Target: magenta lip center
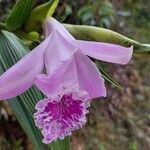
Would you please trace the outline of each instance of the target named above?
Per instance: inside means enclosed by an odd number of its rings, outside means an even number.
[[[81,105],[82,101],[77,99],[73,99],[71,93],[63,95],[60,99],[60,101],[58,101],[54,100],[53,102],[49,102],[45,108],[44,112],[50,113],[48,114],[53,117],[51,118],[54,120],[59,120],[61,118],[69,117],[70,119],[72,118],[71,115],[78,115],[78,116],[82,115],[82,107]]]
[[[45,142],[43,143],[48,143],[58,138],[62,139],[66,136],[71,134],[73,130],[81,128],[86,122],[86,115],[88,112],[86,102],[88,100],[86,94],[82,93],[82,91],[76,91],[78,92],[72,91],[74,92],[70,92],[63,94],[65,95],[58,95],[56,98],[46,99],[44,101],[40,101],[38,107],[37,106],[37,111],[34,116],[35,118],[36,124],[42,131],[42,133],[44,137],[43,141]]]

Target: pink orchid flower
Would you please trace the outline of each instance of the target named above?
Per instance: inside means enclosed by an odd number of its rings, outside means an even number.
[[[73,130],[82,127],[86,122],[86,115],[88,112],[87,108],[90,106],[90,100],[97,97],[106,96],[106,90],[103,79],[100,73],[95,65],[87,56],[89,56],[99,60],[120,64],[124,64],[128,63],[132,56],[133,48],[127,48],[117,45],[105,43],[79,40],[74,39],[70,33],[58,22],[53,18],[47,18],[44,25],[45,29],[45,40],[38,46],[23,58],[17,63],[0,76],[0,99],[6,99],[14,97],[21,94],[29,88],[34,84],[48,97],[43,100],[39,101],[36,107],[37,111],[34,115],[36,125],[41,129],[44,137],[43,142],[45,143],[49,143],[58,138],[62,139],[66,136],[71,134]],[[42,74],[44,68],[46,70],[46,74]]]

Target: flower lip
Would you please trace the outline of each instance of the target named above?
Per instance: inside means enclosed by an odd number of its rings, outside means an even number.
[[[65,93],[63,91],[62,93],[58,93],[57,97],[50,98],[39,101],[37,105],[36,106],[37,111],[34,115],[36,125],[42,130],[42,133],[44,137],[43,142],[47,144],[59,138],[59,139],[63,139],[66,135],[71,135],[72,131],[81,127],[86,123],[86,115],[88,112],[87,108],[89,107],[89,96],[87,92],[85,91],[80,90],[76,90],[75,92],[74,88],[71,92],[71,90]],[[64,93],[63,95],[61,94]]]

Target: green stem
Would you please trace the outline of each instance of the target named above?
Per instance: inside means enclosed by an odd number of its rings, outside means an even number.
[[[48,145],[49,146],[51,150],[70,150],[70,137],[65,137],[63,140],[59,140],[55,141]]]

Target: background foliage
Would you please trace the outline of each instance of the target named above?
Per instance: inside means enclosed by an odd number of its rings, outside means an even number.
[[[122,92],[108,83],[108,97],[99,101],[95,101],[92,106],[91,111],[88,117],[88,124],[82,129],[74,133],[72,140],[72,145],[75,150],[125,150],[145,150],[150,149],[150,132],[149,128],[150,124],[150,92],[149,94],[150,86],[150,67],[149,69],[150,62],[144,58],[134,58],[128,66],[124,67],[117,65],[116,66],[104,63],[104,66],[107,66],[107,71],[121,84],[124,89]],[[66,0],[61,0],[57,11],[54,15],[59,21],[78,24],[94,25],[111,29],[128,36],[141,42],[150,43],[150,32],[148,32],[150,28],[150,10],[149,12],[150,4],[150,0],[82,0],[78,1]],[[6,102],[0,102],[0,109],[1,115],[0,120],[0,149],[5,150],[9,150],[12,146],[16,150],[31,150],[32,146],[17,122],[12,112]],[[0,0],[0,20],[4,20],[7,14],[14,3],[14,0]],[[42,3],[49,0],[37,0],[37,5]]]

